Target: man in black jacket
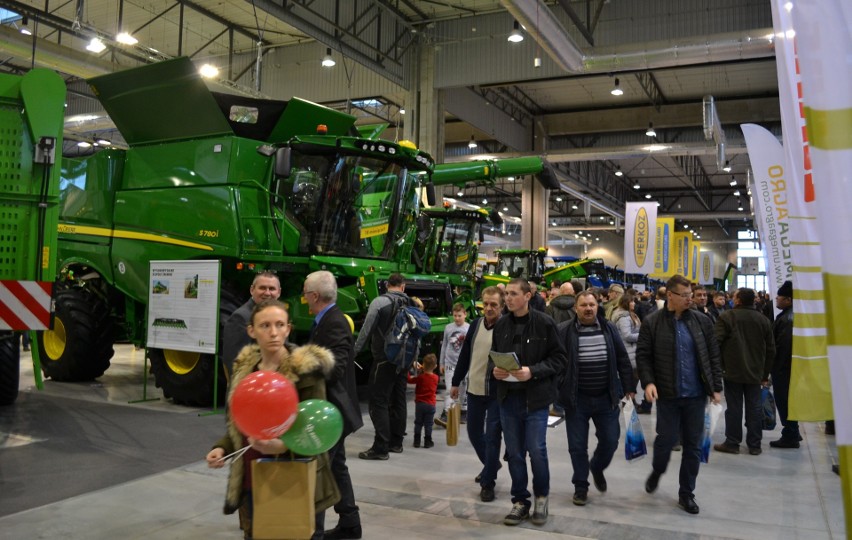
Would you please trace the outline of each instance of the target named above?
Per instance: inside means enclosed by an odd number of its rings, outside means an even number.
[[[788,280],[778,289],[775,302],[778,309],[782,310],[773,323],[773,333],[776,346],[776,355],[771,374],[776,404],[780,421],[783,427],[780,439],[769,443],[771,447],[780,448],[799,448],[802,439],[797,421],[788,419],[790,379],[791,375],[793,324],[793,287],[792,282]]]
[[[690,309],[692,294],[689,280],[680,275],[674,275],[667,283],[666,307],[651,314],[643,321],[640,331],[636,354],[638,372],[647,400],[657,401],[657,436],[654,443],[653,469],[645,484],[648,494],[657,490],[660,476],[666,471],[673,447],[677,444],[679,435],[683,446],[679,482],[679,507],[692,515],[700,511],[693,496],[700,462],[700,445],[703,434],[705,406],[709,395],[715,404],[721,401],[722,377],[720,353],[710,318]]]
[[[495,324],[492,347],[495,352],[515,353],[520,365],[519,369],[507,370],[495,366],[492,373],[497,380],[497,392],[500,403],[500,413],[512,482],[511,492],[513,508],[504,519],[505,525],[518,525],[530,516],[530,498],[526,460],[525,455],[529,453],[533,476],[533,491],[535,498],[531,521],[537,525],[545,524],[548,516],[549,468],[546,445],[546,435],[549,406],[556,397],[556,380],[564,372],[567,359],[557,334],[557,326],[551,317],[529,307],[530,299],[535,292],[524,279],[514,278],[507,284],[505,302],[510,313]]]
[[[360,459],[375,460],[388,460],[388,452],[402,453],[407,412],[406,395],[406,371],[397,371],[397,367],[388,361],[384,352],[385,332],[391,327],[394,307],[397,303],[409,305],[411,300],[405,293],[405,278],[401,274],[395,273],[390,275],[387,281],[387,293],[376,297],[371,303],[354,347],[356,355],[370,339],[370,348],[373,358],[369,376],[370,390],[369,412],[375,431],[374,441],[371,448],[358,454]]]
[[[247,327],[254,307],[265,300],[278,299],[281,292],[279,277],[272,271],[262,271],[255,276],[250,289],[250,298],[241,306],[230,315],[223,325],[222,346],[222,352],[221,361],[230,375],[234,361],[243,347],[253,342],[252,338],[247,334]]]
[[[364,425],[357,395],[354,360],[354,339],[349,320],[336,304],[337,286],[334,276],[329,271],[317,271],[308,275],[303,286],[303,294],[311,313],[315,315],[314,324],[310,334],[310,342],[325,347],[331,351],[335,360],[334,369],[326,381],[327,399],[338,408],[343,418],[343,432],[340,439],[329,451],[330,466],[342,498],[333,507],[339,518],[338,526],[326,531],[322,537],[328,540],[358,539],[362,536],[359,508],[355,502],[353,487],[346,461],[344,442],[346,437]],[[317,513],[316,531],[323,531],[325,512]]]
[[[576,320],[564,322],[557,329],[566,349],[568,361],[567,370],[559,391],[560,402],[565,408],[566,429],[573,470],[572,482],[575,488],[573,503],[579,506],[586,505],[589,486],[588,477],[591,471],[595,486],[601,492],[607,491],[607,483],[603,472],[609,465],[618,446],[620,433],[619,418],[619,402],[625,394],[632,400],[636,385],[629,357],[618,330],[612,322],[598,316],[598,304],[595,295],[587,290],[577,295],[575,304]],[[590,462],[588,454],[589,420],[594,422],[598,443]]]

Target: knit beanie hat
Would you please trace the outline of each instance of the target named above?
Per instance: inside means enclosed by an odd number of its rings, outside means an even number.
[[[793,299],[793,288],[791,280],[786,280],[782,285],[777,291],[777,295],[787,297]]]

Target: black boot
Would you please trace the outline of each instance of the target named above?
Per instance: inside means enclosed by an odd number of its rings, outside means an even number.
[[[425,436],[424,447],[425,448],[432,448],[434,445],[432,438],[427,436],[426,438]]]
[[[419,434],[415,434],[414,436],[414,440],[413,444],[414,448],[420,448],[421,444],[421,438]]]

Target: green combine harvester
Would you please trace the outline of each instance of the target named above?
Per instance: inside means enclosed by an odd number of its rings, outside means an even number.
[[[449,321],[453,296],[451,277],[437,270],[428,272],[412,263],[423,186],[432,197],[435,185],[490,181],[501,174],[516,174],[516,163],[527,173],[544,172],[542,160],[509,161],[502,171],[498,160],[436,166],[430,156],[406,142],[381,141],[355,127],[355,117],[304,100],[272,101],[210,92],[188,59],[181,58],[90,79],[89,84],[129,145],[128,150],[110,149],[63,164],[60,198],[58,265],[54,328],[39,337],[44,373],[56,380],[90,380],[104,373],[113,354],[113,342],[124,340],[145,346],[150,261],[168,260],[214,260],[221,261],[219,323],[247,299],[249,286],[257,271],[274,270],[282,281],[282,299],[289,304],[296,343],[305,338],[313,320],[300,293],[305,274],[322,269],[332,271],[339,283],[338,304],[359,329],[370,301],[383,292],[389,274],[400,271],[409,279],[405,292],[421,298],[432,321],[432,337],[438,340]],[[174,350],[148,348],[155,384],[177,403],[206,406],[213,402],[217,355]],[[228,374],[220,368],[218,395],[222,395]]]

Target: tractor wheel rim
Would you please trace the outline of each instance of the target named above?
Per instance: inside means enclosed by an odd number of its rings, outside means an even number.
[[[180,375],[185,375],[194,369],[200,359],[201,354],[196,352],[171,350],[165,350],[163,351],[166,363],[173,372]]]
[[[65,327],[62,321],[59,317],[54,317],[54,328],[44,332],[42,340],[47,358],[52,361],[56,361],[60,359],[66,350],[67,342],[67,336]]]

